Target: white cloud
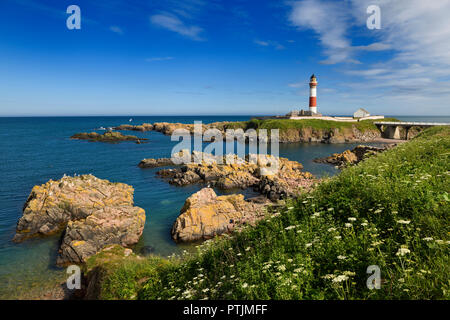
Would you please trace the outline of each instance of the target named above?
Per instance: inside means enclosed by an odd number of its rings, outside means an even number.
[[[272,47],[278,50],[286,49],[285,48],[285,47],[279,43],[275,41],[270,41],[254,40],[254,43],[261,46],[268,47]]]
[[[383,60],[378,56],[366,65],[359,64],[358,69],[343,69],[342,73],[353,76],[349,81],[339,83],[340,86],[349,90],[351,99],[369,100],[374,99],[392,112],[403,107],[403,112],[415,112],[421,114],[434,113],[448,114],[450,92],[450,26],[448,22],[450,11],[450,0],[353,0],[337,3],[321,0],[305,0],[291,4],[289,22],[303,31],[311,30],[317,35],[326,56],[325,64],[334,64],[344,62],[357,62],[356,56],[362,54],[369,55],[376,51],[390,50]],[[366,28],[367,7],[374,4],[381,7],[381,30],[370,30]],[[351,38],[355,36],[372,40],[371,44],[363,46],[352,45]]]
[[[255,40],[254,39],[254,43],[255,43],[261,46],[269,46],[269,43],[267,41]]]
[[[109,30],[120,35],[123,35],[124,33],[122,29],[120,27],[116,26],[110,26]]]
[[[150,62],[159,61],[163,61],[172,60],[175,58],[173,57],[170,56],[166,57],[154,57],[145,59],[145,61]]]
[[[334,64],[343,62],[357,64],[361,63],[353,57],[357,51],[379,51],[391,49],[390,45],[383,43],[375,43],[365,46],[352,46],[348,30],[351,26],[353,17],[351,14],[351,8],[348,3],[317,0],[305,0],[292,3],[292,9],[289,18],[290,22],[301,30],[313,30],[317,35],[324,49],[324,52],[328,59],[321,61],[322,64]]]
[[[289,87],[294,88],[298,88],[306,86],[306,83],[302,82],[298,82],[300,83],[292,83],[288,84]]]
[[[203,31],[203,29],[197,26],[193,25],[187,25],[175,15],[167,13],[152,15],[150,18],[151,23],[155,25],[177,33],[184,36],[196,41],[200,41],[204,40],[200,35]]]

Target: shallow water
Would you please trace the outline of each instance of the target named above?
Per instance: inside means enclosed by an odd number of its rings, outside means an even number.
[[[0,229],[0,297],[6,298],[23,297],[35,290],[51,285],[64,278],[64,270],[54,267],[58,246],[58,236],[42,239],[34,239],[18,244],[11,243],[17,221],[22,213],[22,207],[33,186],[44,183],[50,179],[58,180],[65,174],[69,175],[91,173],[100,178],[132,185],[135,189],[134,203],[146,210],[147,220],[142,239],[138,247],[151,246],[156,254],[167,256],[182,249],[170,239],[170,229],[186,198],[203,187],[198,185],[183,187],[175,187],[154,175],[158,169],[140,169],[137,165],[142,158],[150,158],[169,157],[173,146],[178,142],[170,142],[170,137],[156,132],[137,132],[127,133],[150,139],[148,144],[137,144],[130,142],[111,144],[72,140],[68,137],[78,132],[90,132],[101,127],[108,127],[128,123],[129,117],[44,117],[40,118],[0,118]],[[318,176],[335,174],[337,170],[332,166],[311,162],[315,158],[325,156],[351,148],[357,144],[308,144],[295,143],[280,145],[280,156],[301,162],[306,170]],[[197,117],[133,117],[133,124],[149,123],[166,121],[171,122],[193,123],[194,120],[201,120],[205,123],[228,120],[233,121],[246,120],[250,117]]]

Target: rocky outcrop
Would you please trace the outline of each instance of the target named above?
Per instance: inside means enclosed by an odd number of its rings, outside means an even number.
[[[181,211],[172,228],[171,234],[173,239],[178,242],[185,242],[210,239],[217,235],[230,232],[237,226],[246,223],[252,224],[259,219],[263,217],[265,212],[264,205],[244,200],[244,196],[240,194],[217,196],[213,189],[209,188],[203,188],[198,192],[189,197],[186,201]]]
[[[158,158],[156,159],[150,158],[146,159],[144,159],[137,165],[141,168],[152,168],[159,167],[170,166],[174,165],[171,158]]]
[[[114,130],[133,131],[138,131],[142,132],[151,131],[153,130],[153,125],[148,123],[144,123],[141,125],[137,125],[123,124],[113,128]]]
[[[310,173],[302,171],[303,167],[300,163],[283,158],[270,157],[268,158],[251,155],[242,160],[233,155],[233,161],[226,157],[216,157],[212,155],[199,152],[193,152],[193,160],[197,157],[204,160],[199,163],[190,163],[175,169],[164,169],[159,171],[158,174],[169,179],[169,183],[180,186],[188,185],[196,183],[206,183],[224,190],[253,188],[265,195],[272,200],[277,200],[296,195],[301,190],[309,190],[314,183],[316,181]],[[277,170],[269,165],[276,163],[278,166]]]
[[[23,216],[19,219],[16,230],[16,234],[13,240],[17,242],[36,236],[44,236],[57,233],[65,229],[57,262],[60,266],[72,262],[81,263],[104,246],[110,244],[119,244],[127,247],[137,242],[143,231],[145,220],[145,210],[133,205],[133,196],[134,190],[131,186],[120,183],[112,183],[106,180],[99,179],[91,175],[84,175],[72,177],[66,176],[56,181],[51,180],[44,184],[33,188],[23,210]]]
[[[163,122],[153,123],[153,130],[162,133],[166,135],[170,135],[177,129],[184,129],[188,131],[192,134],[194,133],[194,124],[174,123]],[[202,133],[209,129],[216,129],[220,131],[225,138],[225,133],[227,128],[233,128],[233,122],[223,121],[225,122],[217,122],[206,124],[201,124],[201,129]]]
[[[336,153],[331,156],[323,158],[318,158],[313,160],[314,162],[321,163],[331,164],[341,168],[349,165],[353,165],[358,163],[366,158],[378,153],[382,152],[395,146],[395,144],[391,144],[384,147],[379,147],[360,145],[351,150],[346,150],[341,153]]]
[[[307,143],[311,142],[328,143],[345,143],[363,141],[371,141],[382,136],[381,134],[377,129],[360,131],[354,124],[354,126],[343,128],[316,129],[311,127],[295,128],[283,129],[279,131],[279,141],[282,143],[291,143],[298,142]]]
[[[69,221],[64,235],[57,261],[57,265],[65,265],[71,263],[84,263],[87,258],[101,250],[105,245],[114,244],[118,244],[124,247],[128,247],[138,242],[143,230],[145,222],[145,212],[143,208],[128,206],[120,207],[105,207],[101,209],[93,211],[92,214],[85,219],[73,221]]]
[[[95,142],[108,142],[110,143],[126,141],[133,141],[139,144],[144,142],[149,139],[141,138],[136,137],[138,136],[128,135],[124,135],[119,132],[105,132],[104,134],[100,134],[96,132],[92,132],[90,133],[78,133],[72,136],[71,139],[84,140]]]

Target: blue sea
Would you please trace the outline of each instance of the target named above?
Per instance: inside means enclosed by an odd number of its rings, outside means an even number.
[[[170,157],[171,149],[177,142],[170,141],[170,137],[157,132],[139,132],[127,133],[150,139],[144,144],[136,144],[132,142],[113,144],[71,140],[70,136],[75,133],[96,131],[100,133],[99,127],[109,127],[129,123],[130,116],[122,117],[42,117],[0,118],[0,283],[0,298],[30,298],[42,293],[64,280],[66,270],[55,267],[59,236],[42,239],[32,239],[19,244],[10,242],[14,235],[17,221],[22,214],[22,208],[33,186],[42,184],[51,179],[58,180],[64,175],[85,174],[90,173],[100,178],[132,185],[135,190],[134,199],[136,205],[145,209],[147,218],[143,236],[136,249],[151,246],[154,250],[154,254],[165,256],[178,252],[184,248],[175,244],[170,238],[170,229],[184,203],[185,199],[203,186],[175,187],[155,175],[157,169],[141,169],[136,165],[144,158]],[[318,176],[337,174],[337,170],[331,166],[312,162],[314,158],[325,156],[351,148],[357,144],[308,144],[295,143],[280,145],[280,156],[301,162],[306,170]],[[251,116],[208,116],[150,117],[133,117],[132,124],[150,123],[167,121],[172,122],[191,123],[195,120],[200,120],[204,123],[219,121],[235,121],[248,120]],[[450,122],[450,117],[395,117],[407,121]]]

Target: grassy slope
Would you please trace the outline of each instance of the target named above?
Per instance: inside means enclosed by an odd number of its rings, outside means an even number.
[[[248,227],[242,232],[206,243],[199,248],[199,253],[172,260],[162,266],[150,259],[141,261],[138,265],[128,262],[105,268],[107,273],[102,284],[102,298],[179,299],[361,299],[379,298],[388,299],[450,299],[449,272],[449,222],[450,128],[436,128],[426,131],[410,142],[366,160],[356,166],[343,170],[341,174],[324,182],[311,194],[294,201],[276,215],[262,221],[255,227]],[[368,290],[366,268],[370,265],[379,265],[383,282],[381,290]]]

